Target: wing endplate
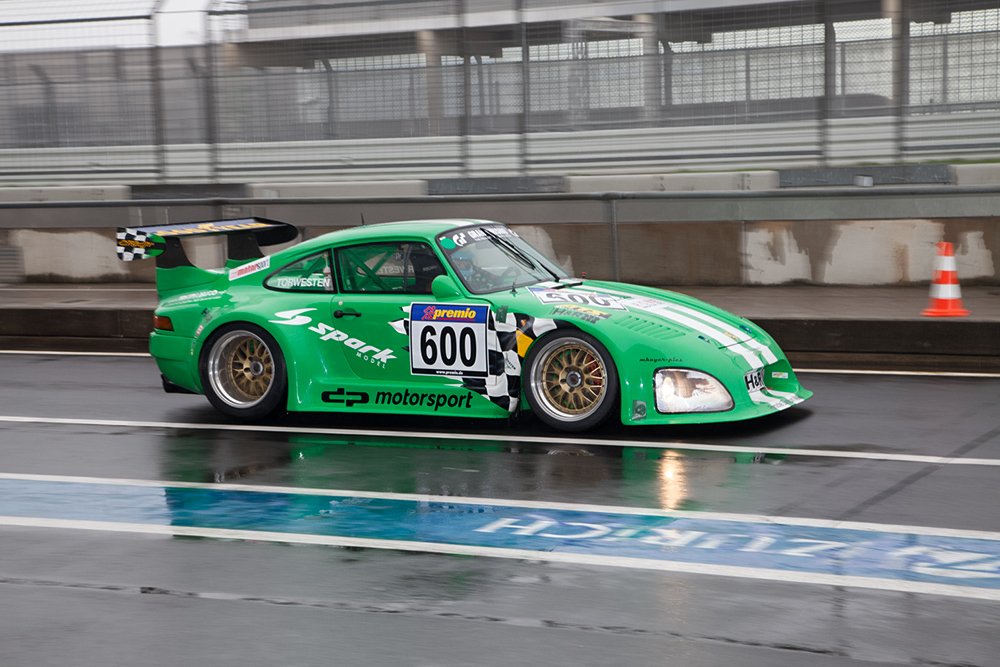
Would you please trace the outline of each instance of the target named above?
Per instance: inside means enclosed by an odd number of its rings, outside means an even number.
[[[130,228],[117,228],[117,244],[116,249],[119,260],[130,261],[155,257],[163,253],[166,248],[166,243],[163,238],[155,234],[149,233],[145,230]]]

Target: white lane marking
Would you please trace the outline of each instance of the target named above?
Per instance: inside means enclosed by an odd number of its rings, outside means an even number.
[[[357,438],[362,437],[390,437],[402,439],[430,439],[460,441],[484,441],[491,442],[507,439],[503,435],[432,432],[415,433],[387,430],[369,430],[238,424],[224,424],[78,419],[48,417],[0,416],[0,422],[28,424],[167,429],[172,430],[203,430],[307,434]],[[681,442],[628,441],[622,440],[567,438],[539,436],[515,436],[517,441],[537,444],[578,445],[649,448],[653,449],[788,455],[827,458],[842,458],[904,462],[939,465],[967,465],[1000,466],[1000,459],[969,458],[813,449],[702,444]]]
[[[169,488],[289,494],[315,496],[334,496],[458,505],[480,505],[526,509],[567,511],[737,522],[759,524],[864,531],[953,538],[1000,541],[1000,532],[836,520],[702,511],[603,505],[595,504],[448,496],[420,494],[262,485],[190,482],[17,473],[0,473],[0,479],[135,487],[165,489]]]
[[[0,354],[25,355],[52,356],[100,356],[123,357],[150,357],[150,353],[105,352],[67,351],[43,351],[21,350],[0,350]]]
[[[48,288],[30,288],[8,287],[0,287],[0,291],[7,292],[36,292],[59,293],[72,293],[70,294],[97,292],[120,292],[124,293],[143,292],[157,292],[156,288],[83,288],[79,287],[67,288],[56,287]]]
[[[909,371],[895,370],[857,370],[835,369],[815,369],[797,368],[793,370],[797,374],[805,373],[839,375],[877,375],[900,376],[931,377],[993,378],[1000,378],[1000,373],[962,372]]]
[[[95,521],[42,519],[0,516],[0,525],[16,527],[70,529],[172,536],[200,537],[284,543],[364,548],[500,558],[695,574],[792,583],[852,587],[897,592],[1000,601],[1000,591],[960,586],[865,577],[802,572],[622,557],[421,542],[328,536],[258,531],[101,522]]]

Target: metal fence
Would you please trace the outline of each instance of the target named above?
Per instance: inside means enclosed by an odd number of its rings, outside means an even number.
[[[208,0],[198,10],[176,13],[165,0],[101,0],[89,6],[67,0],[0,1],[0,184],[226,182],[622,173],[1000,158],[1000,0],[804,0],[771,4],[675,2],[667,13],[656,0],[579,4],[558,0]]]

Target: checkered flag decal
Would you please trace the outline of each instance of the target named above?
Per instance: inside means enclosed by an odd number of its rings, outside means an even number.
[[[521,376],[523,356],[535,339],[557,328],[575,328],[575,324],[565,321],[533,317],[520,313],[507,313],[503,321],[497,321],[494,311],[490,309],[487,324],[488,377],[463,377],[460,384],[463,388],[481,394],[506,411],[513,413],[518,410],[521,392]],[[397,333],[410,337],[410,305],[400,307],[405,316],[388,323]]]
[[[158,255],[162,252],[162,243],[160,238],[131,228],[117,228],[117,253],[120,260],[127,261],[139,260]]]
[[[489,357],[488,364],[488,376],[484,378],[467,378],[463,380],[463,387],[484,395],[497,405],[511,413],[516,412],[519,406],[521,391],[521,377],[523,354],[534,339],[556,328],[574,326],[569,323],[550,319],[534,318],[525,314],[508,313],[504,321],[497,321],[491,309],[488,322],[487,343]]]

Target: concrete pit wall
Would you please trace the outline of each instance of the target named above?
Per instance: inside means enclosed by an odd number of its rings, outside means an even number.
[[[616,195],[491,197],[412,197],[369,199],[304,199],[111,202],[82,205],[0,205],[0,245],[20,248],[26,280],[41,282],[153,282],[153,261],[119,262],[114,249],[114,228],[259,216],[297,224],[304,239],[360,223],[362,214],[368,224],[397,220],[446,217],[496,219],[515,226],[521,234],[575,275],[654,285],[903,285],[927,283],[933,276],[938,241],[954,242],[959,277],[963,284],[998,285],[997,259],[1000,248],[1000,218],[982,213],[1000,210],[1000,189],[968,193],[968,200],[953,193],[937,197],[909,196],[897,191],[880,198],[804,194],[789,198],[716,193],[695,198],[631,198]],[[189,241],[189,255],[198,266],[219,265],[225,257],[215,241]],[[812,217],[868,211],[872,216]],[[925,210],[939,215],[923,217],[904,214]]]

